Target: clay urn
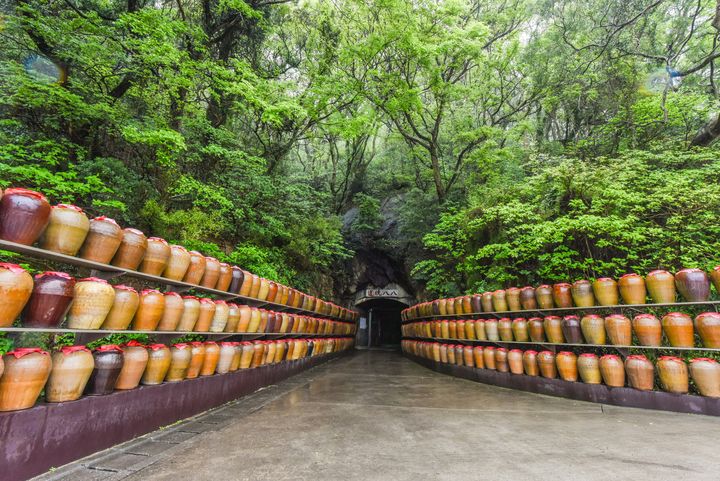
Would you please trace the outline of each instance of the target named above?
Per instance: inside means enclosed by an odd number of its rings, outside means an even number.
[[[603,306],[613,306],[619,304],[619,295],[617,282],[611,278],[604,277],[596,279],[593,283],[593,292],[598,305]]]
[[[161,276],[165,269],[169,261],[171,253],[171,249],[168,243],[164,239],[156,237],[151,237],[147,239],[147,246],[146,251],[140,266],[140,272],[156,276]]]
[[[474,323],[475,333],[475,338],[478,340],[488,340],[485,328],[485,321],[482,319],[476,319]]]
[[[720,365],[716,360],[708,358],[695,358],[690,361],[690,373],[694,383],[700,394],[707,397],[720,397]]]
[[[175,292],[164,292],[164,306],[162,314],[156,328],[159,331],[175,331],[181,320],[184,310],[184,301],[181,295]]]
[[[588,344],[603,345],[606,343],[606,338],[605,321],[601,316],[593,314],[585,314],[581,320],[581,329],[584,339]]]
[[[523,363],[524,373],[529,376],[539,376],[539,368],[537,362],[537,352],[533,350],[528,350],[523,352]]]
[[[503,348],[495,348],[495,366],[497,371],[502,372],[509,372],[508,357],[507,349]]]
[[[51,213],[51,207],[44,195],[31,190],[19,188],[8,188],[0,198],[0,239],[25,245],[31,245],[36,242],[43,232],[48,224]]]
[[[120,246],[124,236],[121,228],[113,219],[103,216],[99,216],[90,221],[89,230],[79,253],[80,257],[92,261],[105,264],[109,264],[112,260]]]
[[[10,263],[0,263],[0,327],[10,327],[23,310],[30,299],[33,289],[33,279],[30,274],[18,265]]]
[[[654,366],[644,355],[629,355],[626,359],[624,364],[629,386],[635,389],[647,391],[653,390],[654,384]]]
[[[149,358],[141,380],[142,385],[155,385],[162,384],[170,367],[172,355],[169,348],[163,344],[152,344],[147,346]]]
[[[479,369],[484,369],[485,367],[483,353],[483,346],[473,346],[473,356],[474,366]],[[439,343],[435,343],[436,346]]]
[[[266,301],[269,294],[270,287],[269,280],[264,278],[260,278],[260,288],[256,297],[257,299],[261,300]],[[312,305],[310,303],[314,302],[314,298],[308,297],[308,304],[305,308],[306,310],[313,311]]]
[[[577,365],[580,377],[583,382],[589,384],[602,384],[602,378],[599,366],[599,361],[597,355],[593,353],[583,353],[578,356]]]
[[[532,310],[537,309],[538,306],[535,294],[535,289],[530,286],[526,286],[520,289],[520,298],[521,306],[523,310]]]
[[[132,326],[133,330],[150,331],[156,330],[165,309],[165,297],[160,291],[153,289],[145,289],[140,294],[140,298],[139,305],[132,322]]]
[[[495,353],[495,347],[491,346],[483,347],[483,362],[486,369],[496,370]]]
[[[226,324],[223,332],[236,332],[240,320],[241,314],[240,309],[238,305],[234,303],[228,303],[228,316]],[[285,328],[281,327],[286,325],[287,321],[287,314],[283,314],[277,313],[281,316],[283,320],[281,324],[280,332],[284,333],[287,332]]]
[[[625,383],[625,374],[624,365],[620,357],[616,355],[608,354],[602,356],[599,361],[601,374],[605,384],[610,387],[624,387]]]
[[[694,325],[702,341],[703,346],[707,348],[720,348],[720,313],[714,312],[705,312],[696,316]]]
[[[463,362],[465,366],[471,367],[475,367],[474,363],[474,359],[473,355],[472,346],[463,346]],[[508,354],[508,363],[511,364],[510,358],[510,354]],[[512,364],[511,367],[512,369]]]
[[[498,319],[486,319],[484,322],[484,330],[488,341],[499,341],[500,339],[498,325]]]
[[[459,339],[465,339],[465,321],[463,320],[457,320],[456,322],[455,320],[456,328],[456,338]]]
[[[200,310],[197,322],[194,327],[194,332],[209,332],[210,327],[215,313],[216,307],[215,303],[212,299],[204,298],[200,298]]]
[[[703,302],[709,300],[710,290],[710,282],[706,273],[699,269],[683,269],[675,274],[675,282],[677,289],[685,301],[692,302]]]
[[[568,308],[573,306],[573,303],[571,291],[572,288],[570,284],[566,283],[558,283],[553,285],[552,293],[553,295],[553,301],[556,307],[561,308]]]
[[[482,307],[481,294],[473,294],[470,301],[471,303],[471,312],[474,313],[479,313],[483,311]]]
[[[190,343],[191,349],[191,359],[187,371],[186,375],[186,379],[192,379],[197,378],[200,374],[201,369],[203,365],[205,357],[205,346],[203,342],[195,341]]]
[[[555,354],[550,351],[543,351],[537,354],[537,361],[539,369],[541,376],[549,379],[553,379],[557,377],[557,371],[555,359]]]
[[[572,285],[571,292],[574,304],[579,307],[591,307],[595,305],[595,300],[591,283],[587,280],[577,280]]]
[[[449,320],[448,323],[449,338],[452,339],[456,339],[457,337],[457,322],[454,320]]]
[[[74,287],[74,298],[67,316],[68,322],[68,327],[72,329],[98,329],[102,325],[111,309],[115,298],[115,291],[111,285],[105,280],[94,277],[78,280]]]
[[[657,317],[651,314],[640,314],[635,316],[632,322],[632,327],[640,345],[647,346],[660,346],[662,339],[662,327],[660,322]]]
[[[140,301],[140,296],[134,288],[124,285],[113,285],[114,295],[114,300],[111,308],[101,326],[102,329],[115,330],[124,330],[128,328],[138,308]]]
[[[544,331],[547,338],[550,343],[564,343],[564,337],[562,331],[562,319],[557,316],[546,316],[544,319]]]
[[[672,393],[683,394],[687,393],[689,388],[689,381],[687,365],[683,360],[677,357],[669,356],[661,356],[657,362],[657,368],[661,386],[664,391]]]
[[[148,246],[147,238],[143,232],[133,228],[126,228],[122,230],[122,236],[120,244],[116,252],[111,261],[112,265],[126,269],[133,270],[137,270],[143,259]]]
[[[501,318],[498,322],[498,330],[501,341],[513,341],[512,322],[510,318]]]
[[[562,333],[566,343],[575,344],[579,344],[583,343],[583,340],[581,328],[580,321],[578,317],[574,315],[563,316],[562,324],[561,325]]]
[[[543,319],[539,317],[533,317],[528,320],[528,326],[529,336],[532,342],[546,342]]]
[[[220,262],[213,257],[206,256],[206,261],[205,270],[203,276],[200,281],[200,285],[207,288],[214,289],[216,285],[220,275]]]
[[[654,270],[647,274],[645,281],[649,295],[654,303],[672,303],[676,302],[676,295],[675,278],[670,272],[663,270]]]
[[[494,309],[493,304],[493,293],[491,292],[484,292],[481,297],[481,301],[482,307],[483,312],[493,312]],[[442,312],[441,315],[443,315]]]
[[[574,382],[578,379],[577,357],[574,353],[567,351],[563,351],[558,353],[557,354],[555,360],[560,378],[566,381]]]
[[[506,294],[505,290],[500,289],[492,292],[493,310],[496,312],[503,312],[508,311],[508,306]]]
[[[205,356],[200,372],[200,376],[209,376],[214,374],[219,360],[220,348],[216,342],[212,341],[207,341],[203,343],[205,348]]]
[[[65,204],[59,204],[52,207],[48,224],[40,241],[40,247],[47,250],[71,256],[75,256],[81,247],[88,233],[90,225],[90,221],[81,208],[73,205]]]
[[[51,371],[52,363],[49,353],[38,348],[18,348],[3,355],[4,370],[0,380],[0,411],[12,411],[25,409],[33,407],[47,381]]]
[[[507,354],[507,361],[509,368],[510,372],[513,374],[519,375],[523,374],[523,352],[519,349],[511,349]]]
[[[190,258],[190,262],[182,281],[190,284],[199,285],[202,278],[205,272],[206,264],[206,257],[202,254],[196,251],[189,251]]]
[[[47,402],[64,402],[77,400],[81,397],[93,371],[94,365],[93,354],[84,346],[66,346],[52,354],[52,368],[45,389],[45,397]]]
[[[176,328],[177,331],[184,332],[189,332],[193,331],[199,317],[200,311],[200,302],[198,298],[194,296],[182,296],[183,304],[183,311],[179,322]]]
[[[512,322],[512,333],[515,341],[522,342],[529,342],[529,332],[527,320],[524,318],[515,318]]]
[[[191,257],[188,251],[183,246],[177,245],[170,245],[170,254],[168,261],[162,274],[163,277],[173,280],[181,281],[184,278],[190,265]]]
[[[252,282],[250,292],[248,296],[254,299],[258,299],[261,286],[261,278],[255,274],[251,274],[251,280]],[[307,308],[310,297],[300,292],[298,300],[298,307],[300,307],[304,310],[308,310]]]
[[[632,345],[632,324],[629,318],[621,314],[614,314],[606,317],[605,320],[605,326],[609,343],[613,345],[624,346],[628,346]]]
[[[678,312],[671,312],[662,317],[661,323],[663,330],[668,340],[669,344],[673,347],[694,347],[694,331],[692,318],[686,314]]]
[[[252,274],[247,271],[243,271],[243,281],[239,292],[240,296],[245,297],[249,297],[250,292],[252,287]],[[298,293],[295,289],[290,289],[288,297],[288,306],[295,307],[296,302]]]
[[[633,273],[622,275],[618,282],[618,286],[623,303],[631,305],[635,304],[645,304],[646,302],[647,293],[644,279],[640,275]]]
[[[229,307],[227,303],[223,300],[215,300],[215,309],[214,313],[209,330],[211,332],[223,332],[227,323],[229,315]]]
[[[123,351],[118,345],[109,344],[99,346],[93,350],[92,355],[94,359],[94,368],[85,388],[84,394],[92,396],[101,395],[106,395],[112,393],[122,368],[124,360]]]
[[[511,287],[505,290],[507,304],[510,311],[518,311],[522,310],[522,307],[520,297],[520,289],[516,287]]]
[[[713,284],[715,288],[716,292],[720,293],[720,266],[716,266],[710,273],[710,277]]]
[[[218,279],[214,289],[221,291],[228,292],[232,279],[233,272],[231,267],[229,264],[222,262],[224,263],[220,263]],[[273,283],[274,285],[273,299],[271,301],[268,297],[268,302],[273,302],[275,296],[277,292],[277,284]]]
[[[184,380],[186,376],[192,357],[192,350],[190,345],[186,343],[179,343],[171,346],[171,359],[170,366],[165,377],[165,382],[178,382]]]
[[[540,285],[535,289],[535,293],[537,304],[540,309],[550,309],[554,307],[553,294],[553,288],[548,285]]]
[[[243,283],[244,279],[244,271],[240,268],[236,266],[231,266],[231,281],[229,286],[227,290],[231,293],[236,294],[240,294],[240,289]],[[286,304],[288,295],[284,286],[281,286],[280,291],[284,293],[284,302],[279,302],[284,305]]]
[[[126,390],[135,389],[139,385],[144,372],[148,363],[149,357],[148,351],[143,344],[135,340],[131,340],[121,346],[124,356],[123,365],[115,384],[115,389],[120,390]]]
[[[476,334],[476,330],[475,326],[476,322],[475,320],[467,320],[465,323],[465,338],[471,340],[475,340],[477,339]],[[431,334],[426,337],[433,337],[432,334]]]
[[[74,294],[75,279],[66,273],[60,272],[44,272],[34,276],[34,287],[29,300],[23,309],[21,318],[24,327],[40,327],[57,328],[62,323],[70,307]],[[2,278],[0,273],[0,283]]]

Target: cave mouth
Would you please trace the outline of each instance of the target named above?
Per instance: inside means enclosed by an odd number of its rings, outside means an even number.
[[[406,303],[392,299],[370,299],[360,303],[356,307],[360,310],[361,318],[356,346],[370,348],[399,348],[402,337],[401,328],[401,311],[407,307]]]

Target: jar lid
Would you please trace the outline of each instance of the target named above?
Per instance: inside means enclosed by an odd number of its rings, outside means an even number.
[[[635,319],[642,318],[657,319],[655,315],[647,313],[643,313],[635,316]]]
[[[153,289],[144,289],[143,291],[142,289],[141,295],[146,296],[144,295],[153,294],[162,294],[159,290]]]
[[[593,358],[597,358],[597,355],[593,353],[583,353],[578,356],[580,357]]]
[[[590,282],[589,280],[585,279],[581,279],[574,281],[573,285],[574,284],[589,284]]]
[[[14,273],[27,272],[22,267],[16,264],[10,263],[0,263],[0,268],[3,268],[8,270]]]
[[[209,261],[212,261],[217,262],[219,261],[215,258],[211,256],[205,256],[205,259]]]
[[[180,250],[184,252],[187,252],[187,249],[181,245],[174,244],[169,246],[171,247],[169,248],[173,249]]]
[[[62,209],[66,209],[73,210],[80,213],[83,213],[83,211],[80,207],[70,204],[65,204],[61,203],[51,207],[54,209],[57,208]]]
[[[68,274],[64,272],[49,271],[45,271],[34,276],[35,279],[40,279],[46,277],[59,277],[68,280],[70,280],[74,278]]]
[[[630,355],[626,357],[626,360],[636,359],[639,360],[647,360],[646,356],[637,354],[633,355]]]
[[[125,232],[129,232],[137,235],[141,235],[144,236],[145,234],[141,231],[135,228],[133,228],[129,227],[122,230]]]
[[[110,223],[118,227],[119,227],[118,223],[113,219],[105,216],[98,216],[100,217],[96,217],[91,221],[105,222]]]
[[[21,358],[26,355],[34,353],[39,353],[45,355],[49,355],[49,353],[37,347],[32,348],[17,348],[12,351],[6,353],[6,355],[12,355],[16,358]]]
[[[525,353],[523,354],[530,355],[537,355],[537,351],[533,350],[528,350],[523,352]]]
[[[214,304],[213,300],[209,298],[200,298],[199,301],[200,303],[209,304]]]
[[[472,349],[479,350],[483,350],[483,346],[474,346],[474,348]]]
[[[203,254],[195,250],[192,250],[188,252],[193,256],[199,256],[205,258]]]
[[[607,281],[611,281],[615,282],[614,279],[607,277],[600,277],[602,278],[597,278],[596,281],[601,281],[605,282]]]
[[[558,316],[550,315],[551,316],[547,316],[543,319],[548,320],[548,319],[555,320],[560,320],[562,319]]]
[[[199,300],[199,298],[195,296],[190,295],[186,295],[181,297],[184,299],[190,299]]]
[[[619,278],[621,279],[629,277],[641,277],[638,274],[634,273],[628,273],[623,275]]]
[[[179,298],[182,296],[178,293],[173,291],[169,291],[164,293],[163,292],[164,296],[174,296]]]
[[[672,361],[684,362],[683,360],[677,357],[673,356],[663,356],[659,357],[659,360]]]
[[[507,317],[503,317],[499,319],[499,321],[503,321],[507,322],[512,320],[511,319]]]
[[[71,354],[75,352],[90,352],[90,351],[86,346],[82,345],[77,345],[73,346],[66,346],[61,348],[60,351],[63,355],[67,355]]]
[[[703,312],[697,315],[696,317],[707,316],[720,317],[720,313],[712,311],[707,311],[709,312]]]
[[[43,201],[47,201],[46,197],[42,194],[38,192],[29,189],[21,188],[9,188],[5,190],[5,195],[20,195],[32,197],[39,199]]]
[[[122,350],[119,345],[113,344],[106,344],[98,347],[94,349],[94,351],[99,352],[117,351],[122,352]]]
[[[659,270],[654,270],[649,272],[648,275],[659,274],[661,273],[666,274],[670,274],[667,270],[657,269]]]
[[[194,341],[190,342],[191,347],[192,346],[199,347],[204,345],[205,344],[201,341]]]
[[[185,349],[189,347],[189,344],[187,343],[177,343],[172,346],[180,350]]]
[[[160,344],[158,343],[156,344],[151,344],[146,347],[154,351],[165,349],[168,347],[164,344]]]
[[[560,283],[557,283],[553,285],[556,287],[570,287],[572,286],[568,283],[564,282]]]
[[[227,305],[227,302],[223,300],[217,299],[219,300],[214,300],[214,303],[217,304],[223,304]]]
[[[619,359],[619,357],[618,355],[610,354],[606,354],[600,357],[601,361],[603,359]]]
[[[595,314],[585,314],[583,317],[583,319],[587,318],[596,319],[603,319],[602,316]]]
[[[508,352],[518,352],[522,353],[522,350],[518,349],[512,349]]]
[[[217,345],[217,342],[213,341],[204,341],[204,344],[207,345]]]
[[[492,346],[488,346],[483,348],[485,349],[483,350],[495,350],[496,348]]]
[[[539,285],[536,289],[545,288],[545,289],[550,288],[550,286],[546,284],[541,284],[543,285]]]
[[[569,320],[573,319],[575,320],[579,320],[578,316],[574,315],[567,315],[562,319]]]
[[[158,242],[168,245],[168,242],[164,239],[157,237],[151,237],[146,240],[151,241]]]
[[[700,269],[696,268],[684,268],[679,271],[678,272],[678,273],[683,272],[705,272]]]
[[[511,287],[510,287],[506,289],[506,293],[508,291],[512,291],[521,290],[517,287],[513,287],[515,286]],[[463,298],[467,297],[469,296],[463,296]]]
[[[135,340],[131,340],[123,344],[124,346],[129,347],[146,347],[145,344],[138,342],[140,341]]]
[[[664,315],[666,316],[663,317],[672,316],[679,316],[683,317],[690,318],[690,316],[684,313],[674,311],[676,312],[670,312]]]
[[[505,290],[501,289],[499,289],[494,291],[493,290],[493,294],[501,293],[505,293]],[[452,299],[453,301],[454,299],[454,298]],[[450,300],[451,300],[451,299],[447,299]]]
[[[513,323],[520,322],[527,322],[525,318],[521,317],[519,317],[514,319],[513,318]]]
[[[568,351],[562,351],[557,353],[557,356],[563,355],[564,356],[574,356],[576,355],[572,352]]]
[[[529,321],[540,321],[544,320],[540,317],[532,317],[527,320]]]
[[[81,279],[80,280],[79,282],[100,282],[98,283],[108,284],[108,281],[95,277],[90,277]]]
[[[121,290],[128,291],[135,293],[137,293],[136,289],[133,288],[133,287],[121,284],[117,285],[113,285],[113,288],[117,290]]]
[[[230,265],[228,263],[222,262],[220,264],[221,267],[228,267],[229,269]],[[272,281],[271,282],[272,284]]]
[[[709,358],[695,358],[690,360],[691,363],[698,362],[708,362],[716,364],[718,363],[715,359]]]
[[[554,353],[548,350],[544,350],[544,351],[539,352],[539,355],[549,355],[554,356]]]

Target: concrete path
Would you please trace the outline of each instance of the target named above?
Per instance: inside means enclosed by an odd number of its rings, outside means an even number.
[[[720,422],[717,418],[599,405],[502,389],[438,374],[412,363],[393,351],[360,351],[349,357],[336,360],[211,412],[83,460],[44,476],[42,480],[126,480],[130,481],[225,480],[316,480],[414,480],[513,480],[618,480],[720,480]]]

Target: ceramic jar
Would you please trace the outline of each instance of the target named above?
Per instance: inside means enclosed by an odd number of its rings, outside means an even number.
[[[101,327],[102,329],[115,330],[123,330],[128,328],[138,308],[140,301],[140,296],[134,288],[123,285],[113,285],[114,293],[114,301],[111,308],[106,317]]]
[[[254,348],[253,343],[245,341],[241,343],[241,352],[240,369],[247,369],[251,367],[253,355],[254,355]],[[288,341],[284,340],[282,343],[282,350],[284,351]]]
[[[204,298],[199,299],[200,305],[200,310],[198,320],[195,325],[194,330],[196,332],[208,332],[215,314],[216,306],[212,299]]]
[[[191,263],[191,256],[187,250],[183,246],[177,245],[170,245],[170,254],[166,265],[162,274],[163,277],[173,280],[183,280]]]
[[[626,304],[645,304],[646,302],[647,293],[644,279],[636,273],[630,273],[622,276],[618,282],[618,286],[622,300]]]
[[[147,247],[140,266],[140,272],[156,276],[161,276],[167,266],[171,253],[171,249],[167,242],[164,239],[156,237],[151,237],[147,239]]]
[[[205,356],[200,372],[200,376],[209,376],[214,374],[216,370],[219,359],[220,352],[220,348],[216,342],[212,341],[207,341],[203,343],[205,350]]]
[[[468,367],[475,367],[472,346],[464,346],[463,349],[463,364]],[[512,370],[512,363],[510,359],[510,352],[508,355],[508,362]],[[520,365],[522,369],[522,362]]]
[[[475,340],[477,339],[476,335],[475,320],[469,320],[465,322],[465,337],[466,339]],[[426,337],[432,337],[434,336],[430,335]]]
[[[690,361],[690,372],[695,385],[701,395],[709,397],[720,397],[720,365],[716,360],[707,358],[695,358]]]
[[[538,307],[535,295],[535,289],[530,286],[526,286],[520,289],[520,300],[521,306],[523,310],[534,310]]]
[[[571,285],[567,283],[558,283],[553,285],[553,300],[556,307],[563,308],[568,308],[573,306],[573,303],[571,291]]]
[[[566,342],[572,344],[579,344],[583,343],[583,340],[581,328],[580,321],[577,316],[572,315],[568,315],[563,318],[561,326],[563,336]]]
[[[513,341],[512,323],[509,318],[502,318],[497,322],[498,331],[501,341]]]
[[[585,314],[581,320],[581,330],[585,341],[589,344],[602,345],[606,343],[606,338],[605,321],[601,316],[593,314]]]
[[[193,331],[200,314],[200,302],[198,298],[194,296],[182,296],[183,304],[183,311],[179,322],[176,328],[178,331],[189,332]]]
[[[625,372],[623,363],[619,356],[610,354],[601,356],[599,363],[602,377],[605,384],[610,387],[624,387],[625,383]]]
[[[78,280],[74,287],[74,298],[67,316],[68,322],[68,327],[72,329],[98,329],[102,325],[111,309],[115,298],[115,291],[111,285],[105,280],[93,277]]]
[[[537,361],[539,369],[541,376],[546,378],[553,379],[557,377],[557,371],[555,359],[555,355],[550,351],[543,351],[537,354]]]
[[[9,263],[0,263],[0,327],[10,327],[23,310],[30,299],[33,291],[33,280],[29,273],[18,265]],[[37,312],[38,317],[48,313]]]
[[[507,354],[507,361],[509,369],[512,374],[523,374],[523,352],[519,349],[511,349]]]
[[[624,365],[628,380],[629,386],[635,389],[647,391],[653,390],[654,384],[654,366],[644,355],[631,355],[626,358]]]
[[[577,358],[574,353],[567,351],[563,351],[556,354],[556,366],[561,379],[572,382],[576,382],[578,377]]]
[[[495,348],[495,366],[497,371],[502,372],[509,372],[508,357],[507,349],[503,348]]]
[[[492,300],[493,308],[495,312],[503,312],[508,311],[508,307],[505,290],[500,289],[493,292],[492,295]]]
[[[52,367],[52,363],[49,353],[38,348],[19,348],[7,353],[3,356],[4,370],[0,380],[0,411],[11,411],[25,409],[32,407],[36,401],[47,381]]]
[[[215,309],[214,313],[209,330],[211,332],[223,332],[227,323],[229,315],[229,307],[227,303],[223,300],[215,300]]]
[[[147,238],[143,232],[133,228],[125,228],[122,232],[122,237],[121,242],[116,252],[111,261],[112,265],[126,269],[137,270],[143,260],[148,244]]]
[[[660,346],[662,338],[662,327],[660,322],[653,314],[639,314],[632,320],[632,327],[640,345],[647,346]]]
[[[564,339],[562,331],[562,321],[560,317],[556,316],[546,316],[544,319],[544,331],[548,341],[551,343],[563,343]]]
[[[483,346],[473,346],[473,358],[474,366],[479,369],[484,369],[485,365],[483,355]],[[433,348],[434,349],[438,343],[434,343]],[[440,358],[440,351],[438,347],[438,355]],[[440,362],[437,358],[435,362]],[[433,356],[436,354],[433,350]]]
[[[251,368],[259,367],[265,350],[265,347],[262,341],[255,341],[253,344],[253,355],[251,363]],[[301,341],[297,340],[293,342],[292,359],[295,360],[299,359],[301,356],[302,346],[300,345]],[[455,362],[454,353],[454,348],[453,353],[452,359],[453,363]],[[222,358],[222,347],[221,349],[221,360]]]
[[[208,288],[215,288],[220,275],[220,262],[216,259],[212,257],[206,257],[206,263],[204,273],[200,281],[200,286]]]
[[[485,312],[491,312],[494,310],[493,305],[492,299],[493,297],[493,293],[491,292],[484,292],[481,296],[482,311]]]
[[[540,285],[535,289],[535,293],[537,304],[540,309],[550,309],[554,307],[553,294],[553,288],[548,285]]]
[[[161,318],[156,328],[159,331],[176,331],[183,316],[184,310],[184,300],[181,295],[175,292],[164,292],[164,306]]]
[[[228,288],[228,292],[235,294],[239,294],[242,285],[244,280],[244,271],[240,268],[236,266],[232,266],[231,271],[231,280],[230,284]]]
[[[593,283],[593,292],[599,306],[611,306],[618,305],[619,297],[617,282],[614,279],[605,277],[596,279]]]
[[[223,331],[224,332],[236,332],[238,327],[241,315],[240,309],[238,305],[234,303],[228,303],[228,315],[227,322]],[[285,321],[287,315],[281,315],[279,312],[278,315],[282,317],[283,321]],[[281,327],[279,332],[288,332]]]
[[[717,292],[720,293],[720,266],[716,266],[710,273],[710,277],[713,284]]]
[[[88,233],[90,225],[89,219],[79,207],[62,203],[52,207],[47,227],[40,241],[40,248],[67,255],[75,256],[81,247]]]
[[[163,315],[165,304],[165,296],[157,290],[153,289],[146,289],[141,292],[140,297],[139,305],[132,322],[132,326],[133,330],[155,331]]]
[[[85,394],[90,396],[101,395],[106,395],[112,393],[120,373],[123,366],[123,351],[118,345],[103,345],[93,350],[94,368],[85,389]]]
[[[205,346],[202,342],[196,341],[190,343],[191,347],[191,358],[186,375],[186,379],[193,379],[198,377],[202,368],[204,362],[205,356]]]
[[[539,376],[539,368],[537,362],[537,352],[533,350],[528,350],[523,352],[523,363],[524,373],[529,376]]]
[[[489,346],[483,348],[483,362],[486,369],[496,370],[495,355],[495,347]]]
[[[80,257],[92,261],[107,264],[111,262],[120,246],[124,236],[122,230],[115,220],[104,216],[100,216],[90,221],[89,231],[80,250]]]
[[[220,263],[219,275],[215,289],[222,291],[227,292],[232,281],[233,273],[232,269],[230,265],[226,263]],[[267,298],[268,302],[274,302],[277,291],[277,284],[273,282],[270,285],[270,291]]]
[[[485,328],[485,323],[483,319],[478,319],[474,321],[475,337],[478,340],[487,340],[487,336]]]
[[[571,292],[574,304],[579,307],[591,307],[595,305],[595,300],[591,283],[587,280],[577,280],[572,285]]]
[[[457,320],[456,322],[455,320],[456,328],[456,338],[459,339],[465,339],[465,332],[466,334],[465,327],[465,321],[463,320]]]
[[[599,365],[599,361],[597,355],[590,353],[582,353],[578,358],[577,363],[578,371],[581,379],[584,383],[591,384],[602,384],[602,379]]]
[[[683,269],[675,274],[675,282],[677,289],[685,301],[692,302],[708,301],[710,293],[710,283],[707,274],[703,271],[699,269]]]
[[[672,303],[676,302],[676,294],[675,279],[673,275],[667,271],[663,270],[654,270],[647,274],[645,281],[649,295],[654,303]]]
[[[704,347],[709,348],[720,348],[720,313],[714,312],[705,312],[696,316],[694,325],[702,341]]]
[[[23,309],[21,318],[24,326],[29,327],[43,327],[56,328],[62,323],[70,307],[74,293],[75,279],[64,272],[44,272],[35,276],[33,289],[29,300]],[[0,284],[2,281],[2,275],[0,266]]]
[[[529,335],[528,324],[525,318],[515,318],[512,323],[512,334],[515,341],[524,342],[529,342]]]
[[[678,312],[672,312],[665,315],[661,321],[662,327],[670,345],[674,347],[694,347],[694,331],[692,318],[686,314]]]
[[[64,402],[77,400],[81,397],[94,368],[94,359],[89,349],[84,346],[67,346],[52,354],[52,368],[45,389],[45,397],[47,402]]]
[[[486,319],[484,322],[484,328],[487,340],[492,341],[499,341],[500,339],[499,331],[498,326],[498,319]]]
[[[529,336],[532,342],[546,342],[543,319],[539,317],[533,317],[528,320],[528,326]]]
[[[629,318],[620,314],[615,314],[605,317],[605,327],[610,344],[622,346],[628,346],[632,345],[632,324]]]
[[[0,239],[26,245],[32,245],[41,235],[48,224],[51,212],[51,208],[45,196],[37,192],[19,188],[8,188],[0,198]]]
[[[481,297],[483,297],[479,294],[473,294],[470,301],[471,303],[471,312],[474,313],[478,313],[482,312],[482,306]],[[533,295],[534,297],[534,292]]]
[[[522,310],[520,295],[520,289],[516,287],[511,287],[505,290],[507,304],[510,311],[518,311]]]
[[[673,393],[684,394],[688,392],[689,386],[689,381],[687,365],[682,359],[671,356],[661,356],[657,362],[657,368],[661,386],[664,391]]]
[[[453,320],[449,320],[448,323],[449,338],[452,339],[457,339],[457,322]],[[500,323],[498,323],[498,329],[500,329]]]
[[[190,258],[190,262],[185,274],[183,281],[190,284],[199,285],[202,278],[205,272],[206,264],[206,257],[199,252],[195,251],[189,251]]]
[[[170,366],[165,377],[165,382],[178,382],[185,379],[192,357],[192,350],[190,345],[186,343],[178,343],[170,347],[171,359]]]
[[[155,385],[162,384],[170,367],[172,355],[169,348],[163,344],[152,344],[148,346],[148,361],[141,380],[142,385]]]
[[[149,360],[149,356],[148,351],[144,345],[135,340],[131,340],[122,346],[124,358],[122,368],[115,384],[115,389],[120,390],[127,390],[134,389],[139,385]]]
[[[239,369],[241,363],[243,350],[240,342],[233,342],[234,349],[234,353],[230,367],[230,372],[233,372]],[[273,364],[276,351],[276,342],[272,342],[268,341],[265,355],[265,359],[263,360],[263,364]]]

